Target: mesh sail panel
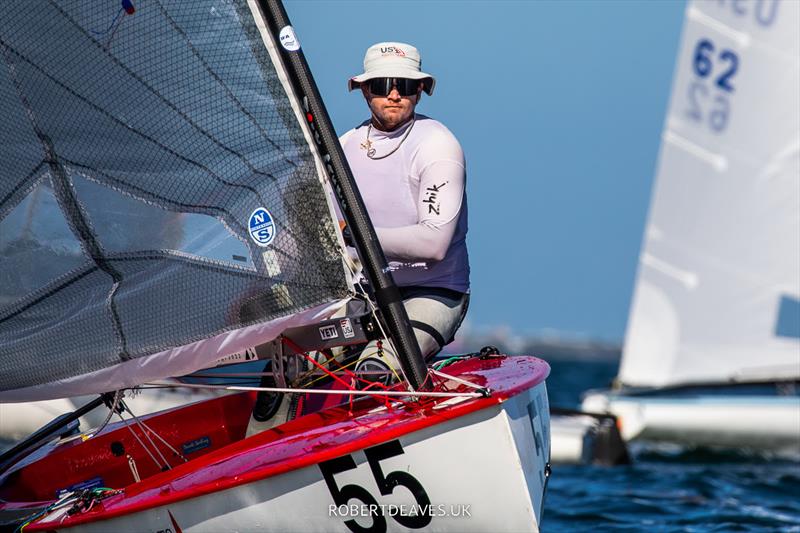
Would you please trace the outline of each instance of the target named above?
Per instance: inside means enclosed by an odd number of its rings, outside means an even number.
[[[57,382],[298,313],[347,296],[349,288],[339,250],[332,213],[313,155],[246,1],[60,1],[0,2],[0,272],[0,392]],[[268,232],[251,236],[251,224],[266,224]]]

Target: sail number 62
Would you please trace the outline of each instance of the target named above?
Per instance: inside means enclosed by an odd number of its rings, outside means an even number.
[[[365,454],[381,495],[392,494],[397,486],[402,486],[409,490],[416,500],[418,510],[430,508],[430,499],[420,482],[408,472],[395,471],[384,474],[379,461],[405,453],[398,439],[366,449]],[[357,467],[352,455],[346,455],[319,464],[323,477],[336,505],[340,507],[346,506],[351,499],[359,500],[370,509],[378,509],[378,503],[374,496],[365,488],[355,484],[349,484],[338,487],[334,475]],[[372,522],[368,528],[358,524],[355,519],[346,520],[344,524],[355,533],[384,533],[387,529],[386,517],[381,513],[369,512]],[[392,518],[405,527],[413,529],[423,528],[431,522],[431,515],[421,512],[415,515],[393,515]]]

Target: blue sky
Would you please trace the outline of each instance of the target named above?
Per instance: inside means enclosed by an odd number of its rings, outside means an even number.
[[[421,50],[424,70],[438,78],[434,97],[424,98],[417,110],[443,122],[459,139],[466,153],[470,226],[468,240],[472,271],[472,298],[468,319],[471,328],[479,330],[508,326],[517,334],[579,336],[615,341],[623,338],[683,19],[683,0],[448,1],[365,1],[285,0],[286,7],[338,133],[342,133],[369,116],[359,93],[347,93],[346,79],[361,72],[364,50],[377,41],[409,42]]]

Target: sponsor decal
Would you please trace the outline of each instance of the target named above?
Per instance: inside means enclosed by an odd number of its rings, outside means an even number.
[[[227,365],[233,363],[244,363],[258,359],[258,355],[256,353],[255,348],[247,348],[245,351],[233,353],[224,357],[221,357],[214,362],[215,366]]]
[[[286,26],[280,30],[279,35],[279,40],[284,49],[288,51],[296,51],[300,49],[300,44],[298,39],[292,27],[293,26]]]
[[[323,326],[319,328],[320,336],[322,340],[329,340],[334,339],[338,337],[338,332],[335,325],[326,325],[328,326]]]
[[[426,262],[409,262],[389,261],[388,265],[383,270],[384,273],[397,271],[403,269],[414,269],[419,268],[427,270],[428,266]]]
[[[234,363],[245,362],[255,360],[258,358],[255,348],[248,348],[243,352],[237,352],[221,358],[215,361],[215,365],[218,366]]]
[[[57,498],[61,498],[65,494],[70,492],[74,492],[79,490],[92,489],[101,487],[105,487],[105,483],[101,477],[96,477],[74,484],[62,489],[59,489],[56,493]]]
[[[425,191],[425,199],[421,202],[428,204],[428,214],[440,215],[441,203],[438,197],[438,193],[450,182],[444,182],[444,183],[427,187]]]
[[[184,455],[187,455],[209,447],[211,444],[211,440],[209,436],[204,436],[182,444],[182,450]]]
[[[248,224],[250,236],[257,245],[261,247],[267,247],[274,239],[276,232],[274,221],[268,210],[262,207],[258,207],[251,215]]]
[[[340,326],[343,332],[344,338],[351,338],[355,336],[355,333],[349,318],[346,318],[340,321]]]

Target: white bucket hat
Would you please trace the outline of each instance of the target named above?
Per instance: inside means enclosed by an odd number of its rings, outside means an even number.
[[[431,75],[421,71],[421,58],[419,52],[415,47],[405,43],[393,42],[382,42],[369,47],[364,58],[364,73],[353,77],[348,82],[348,90],[351,91],[355,88],[359,87],[362,82],[372,79],[386,77],[416,79],[423,80],[425,92],[431,95],[435,85],[435,79]]]

